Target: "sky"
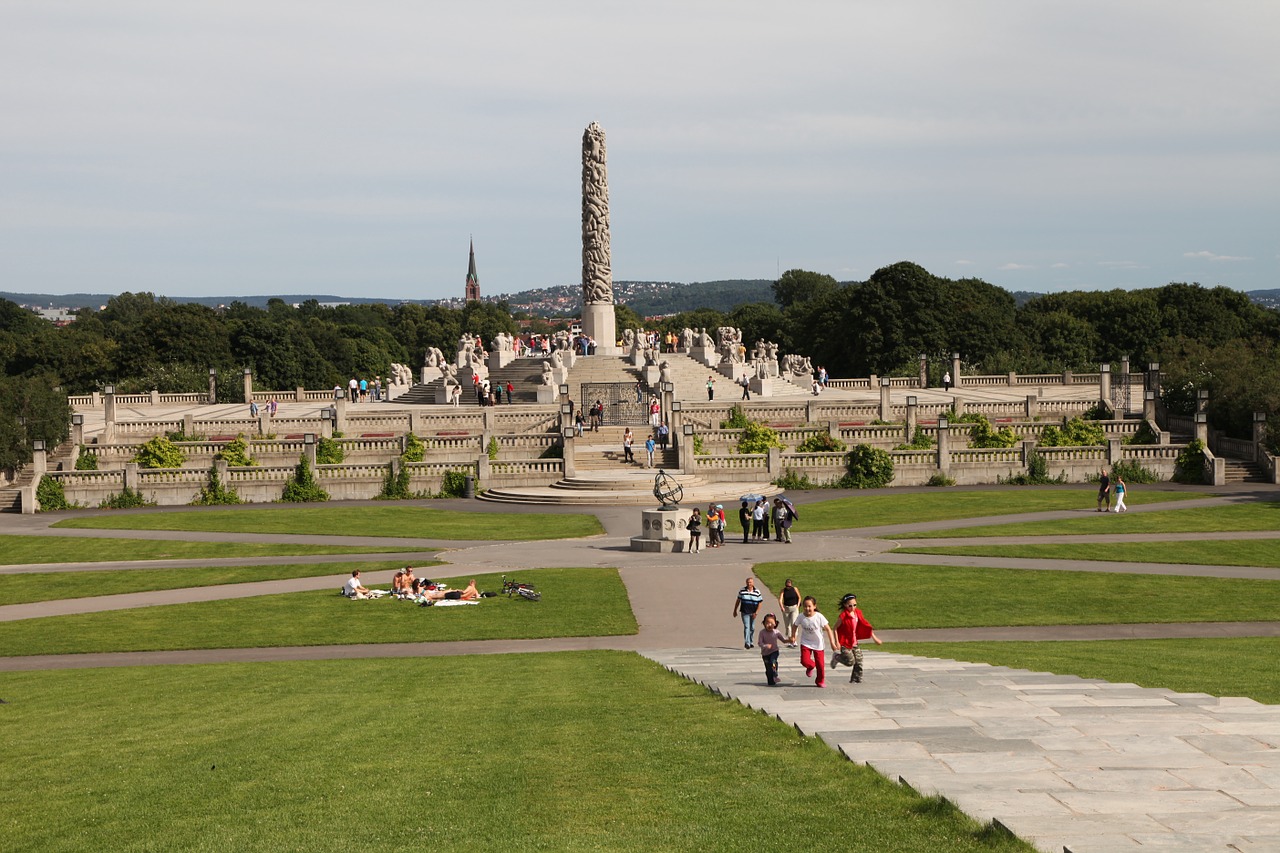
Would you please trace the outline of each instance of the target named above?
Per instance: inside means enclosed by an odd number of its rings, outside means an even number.
[[[1045,291],[1153,287],[1180,280],[1247,290],[1280,288],[1280,2],[933,0],[888,2],[584,2],[247,0],[189,3],[155,0],[7,0],[0,7],[0,291],[45,293],[150,291],[165,296],[303,294],[423,299],[462,296],[472,239],[483,294],[580,282],[581,136],[592,120],[606,131],[614,280],[680,281],[771,279],[794,267],[861,281],[883,266],[907,259],[948,278],[977,277],[1010,290]]]

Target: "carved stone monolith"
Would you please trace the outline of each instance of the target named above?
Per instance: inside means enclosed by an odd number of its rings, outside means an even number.
[[[582,322],[584,334],[596,341],[596,354],[617,355],[616,328],[613,297],[609,219],[609,202],[606,157],[605,133],[598,123],[592,122],[584,132],[582,146],[582,276],[583,298]]]

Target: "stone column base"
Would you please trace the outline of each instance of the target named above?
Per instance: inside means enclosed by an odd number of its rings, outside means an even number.
[[[685,523],[691,513],[691,509],[678,508],[670,509],[642,509],[642,534],[631,538],[631,550],[650,552],[684,552],[688,550],[690,538],[689,532],[685,527]]]

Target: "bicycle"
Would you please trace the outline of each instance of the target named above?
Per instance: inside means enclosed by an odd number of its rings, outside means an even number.
[[[508,581],[504,574],[502,577],[502,591],[506,594],[508,598],[517,595],[526,600],[531,601],[540,601],[541,595],[532,584],[524,583],[513,580]]]

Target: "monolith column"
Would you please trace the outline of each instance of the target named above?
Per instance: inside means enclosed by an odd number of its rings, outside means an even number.
[[[582,322],[584,334],[595,340],[597,354],[614,355],[618,354],[612,282],[605,133],[598,123],[592,122],[585,130],[582,143],[582,281],[583,293]]]

